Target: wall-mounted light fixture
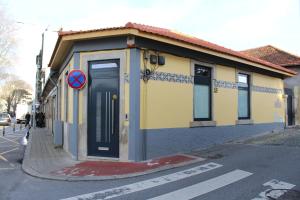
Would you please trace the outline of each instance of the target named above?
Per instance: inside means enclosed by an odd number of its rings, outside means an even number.
[[[160,53],[157,52],[150,54],[148,50],[144,50],[143,58],[144,63],[143,80],[146,82],[150,79],[151,75],[160,67],[164,65],[165,65],[165,57],[158,54]],[[148,65],[148,60],[150,64],[150,68],[148,68],[147,63]]]

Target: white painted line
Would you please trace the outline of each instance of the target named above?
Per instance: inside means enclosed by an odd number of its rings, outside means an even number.
[[[0,168],[0,170],[12,170],[16,168],[14,168]]]
[[[172,192],[159,196],[149,199],[150,200],[175,200],[173,199],[187,200],[203,195],[210,192],[228,185],[238,181],[252,175],[252,173],[241,170],[235,170],[230,172],[214,178],[189,186],[176,191]]]
[[[2,136],[0,136],[0,138],[1,138],[14,143],[19,144],[19,143],[12,140],[6,138]]]
[[[254,200],[268,200],[271,198],[274,199],[276,199],[283,195],[283,194],[287,192],[287,190],[291,189],[296,186],[297,185],[295,185],[285,182],[274,179],[263,184],[263,186],[268,187],[270,188],[260,193],[258,197],[251,199]],[[274,191],[270,191],[270,189],[274,189]],[[269,196],[270,198],[268,198]]]
[[[291,189],[296,186],[294,185],[286,182],[275,180],[277,179],[273,179],[273,180],[267,182],[262,185],[265,186],[269,186],[273,189]]]
[[[14,151],[20,149],[18,147],[4,152],[0,152],[0,156],[1,155]]]
[[[205,164],[195,167],[174,173],[167,175],[155,178],[126,185],[115,188],[105,190],[97,192],[81,195],[64,199],[62,200],[73,200],[104,199],[109,199],[120,196],[140,191],[144,190],[169,183],[181,180],[190,177],[222,167],[222,165],[215,163],[211,162],[206,164]]]
[[[0,160],[5,160],[3,161],[8,162],[8,160],[0,154]]]

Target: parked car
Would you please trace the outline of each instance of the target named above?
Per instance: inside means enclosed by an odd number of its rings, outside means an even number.
[[[19,118],[17,118],[17,124],[25,124],[26,120],[25,118],[25,114],[23,115]]]
[[[10,126],[11,120],[11,118],[9,114],[7,113],[0,113],[0,126]]]

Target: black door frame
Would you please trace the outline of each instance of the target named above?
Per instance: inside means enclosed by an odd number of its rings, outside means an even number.
[[[287,106],[286,111],[287,119],[287,123],[286,121],[287,126],[290,126],[295,125],[294,107],[294,103],[293,100],[294,94],[293,90],[289,88],[285,88],[284,90],[286,95],[287,95],[286,102],[286,106]]]
[[[119,124],[121,107],[120,106],[120,59],[116,58],[117,59],[105,59],[89,60],[88,63],[88,80],[87,105],[88,105],[87,110],[87,156],[108,157],[115,158],[119,158],[120,155],[119,150],[120,149],[119,142],[119,131],[120,129]],[[118,136],[114,138],[116,143],[115,146],[115,150],[112,150],[113,156],[109,155],[105,155],[105,153],[98,152],[99,153],[91,152],[90,142],[90,137],[94,137],[95,135],[94,134],[96,133],[92,133],[89,131],[94,131],[96,130],[91,130],[91,127],[89,127],[90,119],[90,110],[92,105],[91,104],[91,99],[92,91],[91,84],[92,78],[90,74],[91,72],[91,65],[96,63],[116,63],[118,67],[117,66],[118,71],[117,82],[117,96],[118,100],[116,102],[117,109],[116,111],[117,113],[115,117],[117,118],[115,125],[117,127],[115,133]],[[102,78],[100,77],[99,79],[105,80],[110,78]],[[105,70],[113,69],[114,68],[109,68]],[[93,144],[97,146],[96,142]]]

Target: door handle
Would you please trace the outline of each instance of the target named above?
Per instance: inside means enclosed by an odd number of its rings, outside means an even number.
[[[112,96],[112,136],[114,133],[114,105],[116,99],[117,101],[117,95],[115,94],[113,95]]]

